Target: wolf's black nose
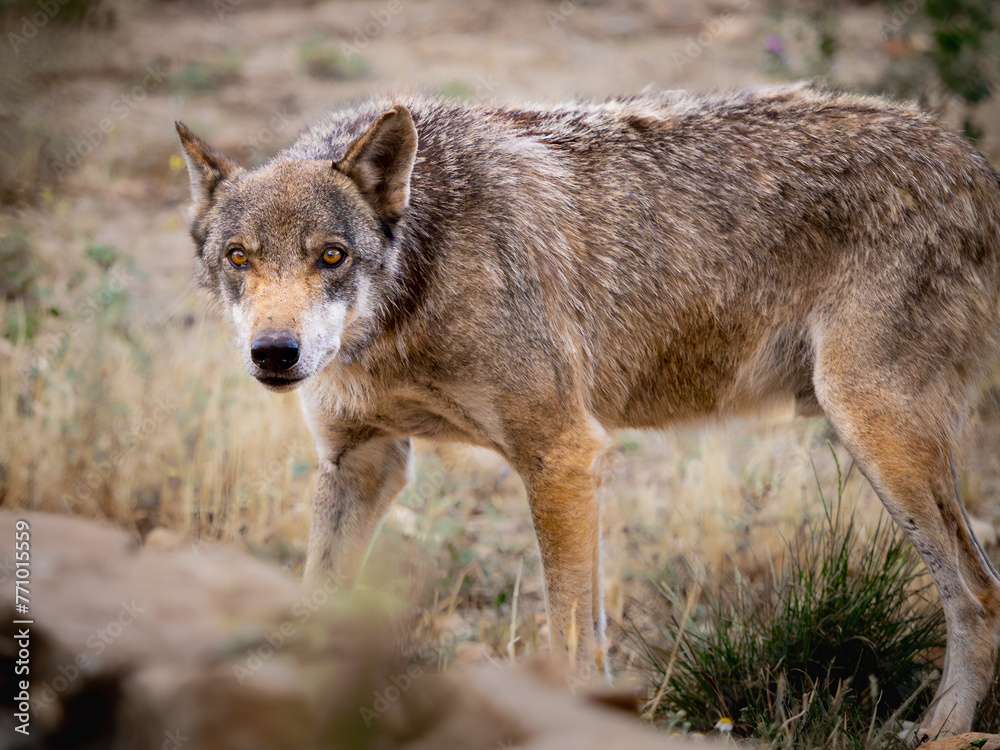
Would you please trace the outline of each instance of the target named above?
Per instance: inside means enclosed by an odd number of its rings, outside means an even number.
[[[299,345],[295,337],[285,332],[264,332],[255,337],[252,344],[251,357],[254,363],[260,368],[273,372],[283,372],[293,367],[299,359]]]

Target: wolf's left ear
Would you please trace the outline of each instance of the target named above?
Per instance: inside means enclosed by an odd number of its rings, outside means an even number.
[[[211,202],[213,194],[220,183],[242,171],[236,163],[204,142],[181,122],[176,120],[175,124],[187,163],[191,185],[192,197],[196,207],[200,207]]]
[[[409,202],[409,185],[417,148],[417,134],[411,115],[405,106],[397,104],[391,109],[383,113],[370,129],[350,145],[342,159],[334,164],[334,168],[353,180],[381,218],[391,223],[399,219]]]

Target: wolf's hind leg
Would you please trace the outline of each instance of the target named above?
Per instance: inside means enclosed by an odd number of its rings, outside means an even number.
[[[826,342],[817,359],[815,382],[820,403],[888,511],[923,559],[939,593],[947,625],[947,653],[944,671],[934,707],[919,730],[925,739],[970,731],[975,711],[990,681],[1000,639],[1000,580],[970,529],[957,492],[952,463],[953,446],[964,404],[961,395],[965,390],[950,382],[947,367],[935,378],[923,373],[916,383],[904,362],[890,368],[878,368],[876,356],[857,356],[858,339],[848,342]]]

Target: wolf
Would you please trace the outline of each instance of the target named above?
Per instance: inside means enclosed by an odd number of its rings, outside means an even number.
[[[412,436],[488,447],[502,455],[524,480],[543,566],[551,648],[578,665],[600,663],[604,636],[599,557],[598,466],[610,430],[662,427],[714,416],[741,415],[790,397],[804,413],[825,414],[890,514],[926,563],[941,598],[947,625],[947,652],[937,700],[921,725],[924,738],[968,731],[991,678],[1000,635],[1000,578],[970,528],[958,495],[954,456],[969,426],[977,396],[1000,359],[1000,177],[981,154],[914,106],[802,85],[699,96],[673,91],[546,107],[460,103],[415,94],[363,102],[329,114],[266,165],[246,170],[176,123],[190,175],[197,279],[231,317],[247,371],[271,391],[298,390],[320,459],[305,575],[352,582],[390,502],[406,483]]]

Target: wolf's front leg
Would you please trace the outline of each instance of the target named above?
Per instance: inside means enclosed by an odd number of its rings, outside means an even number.
[[[358,441],[338,441],[339,445],[320,457],[319,475],[313,502],[310,536],[305,575],[307,581],[333,581],[339,586],[349,587],[354,584],[375,533],[392,500],[407,483],[409,458],[411,449],[409,439],[377,437]]]
[[[550,646],[556,658],[569,657],[570,663],[585,673],[595,666],[604,670],[604,615],[600,576],[599,545],[599,512],[597,496],[597,470],[600,457],[604,449],[603,431],[594,424],[585,423],[571,429],[549,442],[532,446],[529,440],[522,442],[523,452],[516,463],[528,489],[528,498],[544,571]]]

